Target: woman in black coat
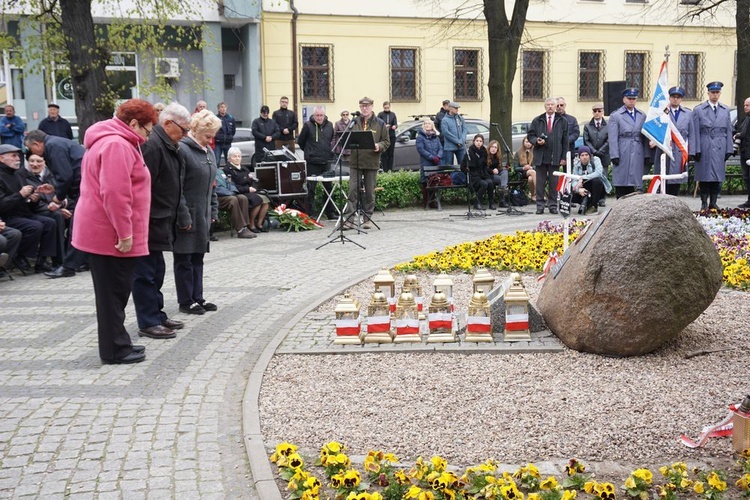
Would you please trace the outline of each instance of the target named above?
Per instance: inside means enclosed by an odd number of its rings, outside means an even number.
[[[468,168],[470,187],[477,195],[476,209],[481,210],[486,208],[481,204],[486,194],[490,211],[496,208],[493,202],[493,195],[494,186],[493,181],[488,169],[488,160],[487,151],[484,145],[484,137],[480,134],[476,134],[466,156],[466,165]]]
[[[254,177],[252,172],[245,166],[241,164],[242,153],[240,149],[236,147],[231,147],[227,152],[228,163],[224,168],[224,172],[235,185],[240,195],[244,195],[248,200],[249,211],[248,218],[250,231],[254,233],[268,232],[263,226],[263,222],[269,209],[270,199],[264,194],[258,193],[259,187],[258,181]]]

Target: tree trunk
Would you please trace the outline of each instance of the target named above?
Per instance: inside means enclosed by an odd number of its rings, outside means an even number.
[[[75,108],[79,126],[79,135],[82,139],[87,128],[95,122],[111,118],[113,114],[113,101],[110,94],[105,69],[109,59],[109,53],[97,43],[96,31],[91,11],[91,0],[60,0],[62,16],[62,31],[65,37],[70,67],[70,74],[75,96]]]
[[[743,105],[746,98],[750,97],[750,79],[746,78],[750,71],[750,0],[736,0],[736,28],[737,50],[737,65],[736,72],[737,76],[736,89],[736,99],[738,126],[744,118]]]
[[[506,14],[504,0],[483,0],[484,8],[484,14],[487,24],[488,36],[489,70],[488,88],[490,100],[490,122],[499,124],[507,146],[511,147],[511,131],[513,94],[512,87],[516,72],[518,53],[522,36],[524,29],[529,0],[516,0],[510,24]],[[502,142],[494,127],[491,127],[491,138]]]

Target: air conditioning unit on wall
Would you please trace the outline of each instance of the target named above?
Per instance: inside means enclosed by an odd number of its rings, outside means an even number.
[[[180,75],[179,62],[179,58],[155,58],[155,77],[174,78],[178,78]]]

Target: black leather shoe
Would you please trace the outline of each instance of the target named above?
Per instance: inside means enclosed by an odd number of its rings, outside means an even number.
[[[139,353],[144,353],[146,349],[145,346],[141,345],[132,345],[132,352]]]
[[[13,259],[13,263],[17,269],[21,271],[24,275],[27,274],[32,274],[33,270],[28,262],[25,258],[21,257],[16,257]]]
[[[132,364],[141,362],[146,360],[145,353],[141,352],[136,352],[134,351],[124,357],[111,360],[101,360],[105,364]]]
[[[206,311],[212,312],[213,311],[217,311],[218,307],[214,304],[209,302],[203,301],[205,302],[200,303],[200,306]]]
[[[558,214],[558,211],[556,207],[550,207],[549,209],[549,213],[552,214]]]
[[[215,242],[219,241],[219,238],[217,236],[211,235],[209,239],[211,242]]]
[[[151,327],[145,328],[139,330],[139,335],[155,339],[170,339],[176,337],[176,333],[172,329],[165,327],[161,325],[156,325]]]
[[[180,321],[171,319],[168,318],[162,322],[162,326],[169,328],[173,330],[178,330],[183,328],[184,327],[184,323]]]
[[[206,311],[199,303],[194,303],[188,306],[179,306],[179,311],[188,314],[203,315]]]
[[[543,214],[544,213],[544,209],[543,208],[539,208],[536,210],[536,214],[539,215]]]
[[[90,267],[89,264],[82,264],[82,265],[75,269],[75,271],[79,273],[81,272],[85,272],[90,271]]]
[[[46,277],[53,278],[70,277],[74,277],[76,273],[74,270],[66,268],[64,266],[60,266],[55,269],[44,273]]]

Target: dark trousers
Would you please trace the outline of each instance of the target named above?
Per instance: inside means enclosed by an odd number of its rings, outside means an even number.
[[[203,293],[203,281],[204,253],[192,253],[188,254],[174,253],[174,264],[173,264],[177,297],[179,305],[187,307],[194,303],[200,303],[204,302]]]
[[[151,251],[149,255],[136,258],[136,262],[133,274],[132,287],[133,299],[139,328],[143,329],[159,325],[169,318],[163,311],[164,299],[161,290],[166,272],[163,251]]]
[[[232,144],[231,143],[216,143],[214,151],[217,166],[220,166],[220,161],[223,153],[226,163],[228,163],[228,159],[227,155],[228,151]]]
[[[618,199],[628,194],[635,192],[635,187],[633,186],[615,186],[615,191],[616,199]]]
[[[7,253],[10,259],[15,257],[22,239],[22,233],[16,229],[7,226],[0,234],[0,253]]]
[[[343,220],[351,222],[350,219],[357,210],[361,187],[364,187],[365,193],[363,210],[366,216],[371,218],[374,212],[375,206],[375,190],[377,179],[377,170],[365,169],[350,168],[350,174],[348,198],[345,210],[343,214]]]
[[[319,212],[319,208],[315,206],[315,194],[317,182],[311,181],[307,181],[307,187],[308,191],[307,196],[307,213],[311,216],[317,216]],[[307,163],[307,176],[310,177],[321,176],[328,168],[328,164]],[[329,219],[337,218],[338,214],[335,209],[329,204],[326,208],[326,214]],[[332,189],[332,183],[325,183],[328,190]]]
[[[677,196],[679,195],[680,188],[681,184],[674,183],[676,184],[666,184],[666,193],[670,195]]]
[[[40,214],[51,218],[55,221],[57,228],[56,253],[54,260],[58,265],[63,263],[63,257],[66,252],[66,232],[67,220],[59,210],[55,211],[48,211],[40,212]]]
[[[249,213],[248,210],[248,198],[241,195],[219,196],[218,199],[219,209],[229,211],[230,217],[232,223],[233,229],[238,232],[248,226]]]
[[[67,269],[75,270],[88,262],[88,254],[77,249],[70,244],[68,244],[63,260],[62,265]],[[72,236],[73,230],[73,226],[75,219],[75,213],[69,221],[68,233]]]
[[[125,317],[125,310],[130,295],[133,271],[136,264],[136,258],[116,257],[90,254],[89,259],[95,295],[99,353],[101,359],[107,361],[123,358],[132,352],[132,344],[131,339],[124,325]]]
[[[393,171],[394,156],[395,140],[395,135],[392,136],[390,136],[390,144],[388,148],[381,153],[381,162],[382,168],[384,172]]]
[[[475,172],[470,172],[470,183],[472,191],[476,192],[477,200],[477,204],[481,204],[486,195],[488,204],[493,204],[494,185],[492,179],[483,179]]]
[[[600,178],[595,178],[584,182],[583,186],[589,193],[589,199],[587,203],[589,207],[597,207],[599,202],[605,194],[605,189],[603,183]],[[572,196],[572,202],[580,204],[582,201],[582,197],[575,191]]]
[[[26,217],[19,217],[15,216],[7,217],[6,221],[8,225],[18,230],[22,233],[22,237],[17,254],[18,257],[31,257],[38,256],[45,257],[49,256],[54,257],[56,254],[56,245],[57,227],[55,221],[51,218],[36,214]]]
[[[558,165],[542,164],[534,167],[536,174],[536,203],[537,209],[543,209],[546,201],[546,205],[548,208],[556,207],[557,203],[556,196],[552,196],[556,189],[556,179],[553,172],[558,170],[559,166]],[[545,199],[545,186],[546,188],[546,200]]]

